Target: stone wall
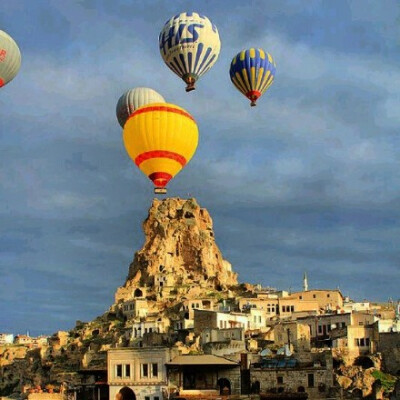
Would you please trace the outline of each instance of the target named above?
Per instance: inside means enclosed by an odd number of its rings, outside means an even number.
[[[59,393],[30,393],[28,396],[28,400],[63,400],[64,398],[63,394]]]
[[[333,385],[333,377],[332,370],[330,369],[314,367],[308,368],[279,368],[281,369],[267,368],[263,369],[259,368],[251,368],[250,372],[251,384],[254,384],[256,381],[260,383],[260,392],[265,393],[269,391],[274,390],[289,392],[295,392],[304,391],[308,393],[310,398],[326,398],[330,389]],[[308,380],[314,379],[312,383]]]
[[[395,375],[399,373],[400,369],[400,332],[393,332],[389,333],[380,333],[379,336],[378,351],[381,352],[383,361],[383,367],[384,371]]]

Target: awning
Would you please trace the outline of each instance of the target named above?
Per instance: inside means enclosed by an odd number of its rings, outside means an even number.
[[[172,361],[166,363],[166,365],[175,366],[203,365],[226,366],[230,366],[232,367],[239,366],[239,362],[235,362],[222,357],[211,355],[184,355],[175,357]]]

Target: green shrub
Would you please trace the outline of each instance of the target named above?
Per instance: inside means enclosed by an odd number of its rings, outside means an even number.
[[[379,370],[373,370],[372,375],[375,379],[380,381],[385,392],[389,392],[393,391],[397,378],[389,374],[383,372]]]

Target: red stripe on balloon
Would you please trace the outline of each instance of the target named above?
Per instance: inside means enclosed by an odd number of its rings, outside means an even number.
[[[4,84],[5,84],[3,79],[0,78],[0,87],[4,86]]]
[[[157,187],[161,187],[161,188],[166,186],[168,182],[172,179],[172,175],[165,172],[154,172],[148,176],[150,180],[152,180],[155,186]]]
[[[143,162],[150,159],[155,158],[168,158],[176,161],[182,165],[182,167],[186,165],[187,160],[183,156],[173,152],[162,150],[153,150],[155,151],[150,151],[142,153],[135,158],[135,163],[138,167]]]
[[[256,90],[251,90],[253,91],[250,91],[246,93],[246,97],[250,99],[251,100],[256,100],[261,96],[261,92],[260,92]]]
[[[147,112],[156,111],[162,111],[175,113],[180,115],[185,116],[195,122],[194,118],[188,113],[187,112],[180,109],[178,109],[166,106],[150,106],[148,107],[143,107],[136,110],[131,114],[129,118],[131,118],[136,115],[142,114]]]

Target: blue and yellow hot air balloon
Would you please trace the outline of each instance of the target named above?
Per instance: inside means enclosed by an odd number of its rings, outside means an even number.
[[[230,76],[231,80],[238,90],[244,94],[251,102],[251,106],[256,106],[256,100],[273,84],[276,69],[276,65],[271,55],[263,50],[261,49],[252,48],[247,50],[243,50],[234,57],[231,63],[230,70]]]
[[[166,193],[166,186],[171,179],[184,168],[194,154],[198,143],[198,127],[192,116],[182,108],[170,103],[156,103],[143,106],[134,111],[124,125],[123,138],[126,151],[136,165],[155,185],[155,193]]]
[[[5,32],[0,29],[0,87],[4,86],[14,78],[17,74],[20,68],[21,64],[21,54],[18,46],[12,37]]]
[[[159,36],[159,44],[161,56],[168,67],[176,74],[184,80],[187,85],[186,90],[187,92],[195,89],[195,82],[213,66],[217,59],[220,51],[221,44],[217,28],[206,16],[193,12],[186,12],[177,15],[169,19],[164,26]]]

